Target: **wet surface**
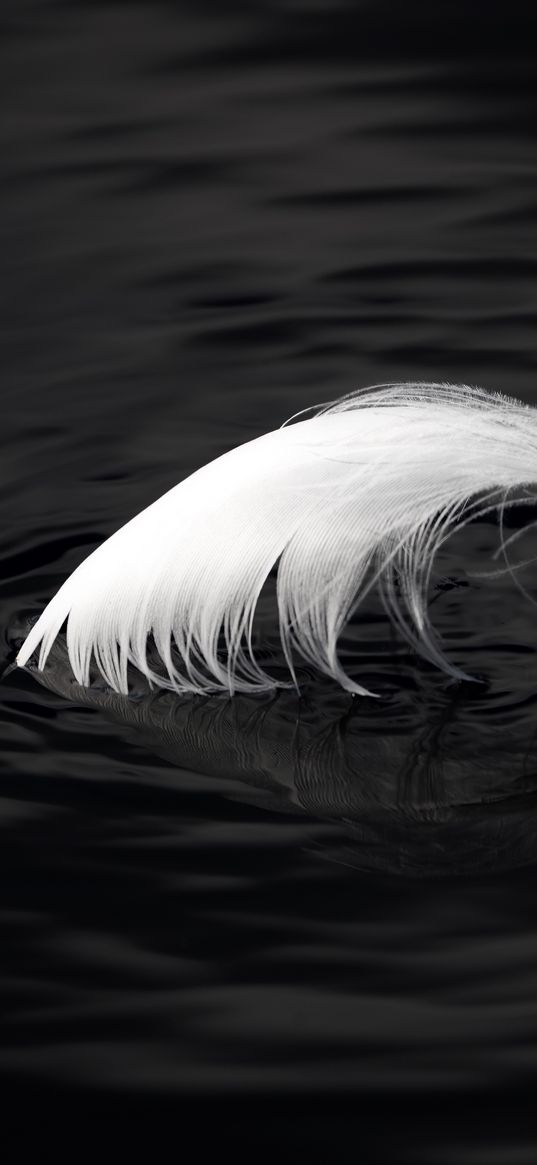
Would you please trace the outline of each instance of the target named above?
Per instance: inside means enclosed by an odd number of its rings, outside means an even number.
[[[37,1116],[16,1126],[10,1153],[26,1161],[67,1105],[95,1135],[152,1136],[175,1121],[207,1149],[209,1109],[226,1148],[246,1155],[458,1165],[534,1165],[537,1134],[530,1105],[537,1067],[537,918],[535,770],[534,607],[507,578],[475,581],[470,568],[486,570],[499,535],[493,523],[473,526],[439,566],[431,613],[450,653],[482,680],[456,689],[395,643],[380,620],[351,627],[342,651],[386,698],[357,709],[333,691],[275,707],[148,707],[145,696],[113,709],[101,691],[85,699],[70,689],[60,662],[52,691],[29,675],[11,674],[0,685],[1,746],[0,829],[3,1035],[0,1062],[5,1091]],[[270,4],[222,10],[218,5],[12,2],[2,15],[5,100],[1,204],[3,389],[0,530],[3,660],[10,660],[16,636],[81,559],[116,527],[202,463],[303,409],[370,383],[407,379],[466,381],[537,403],[535,329],[537,309],[534,18],[506,20],[503,7],[425,6]],[[515,563],[536,555],[534,531],[516,545]],[[534,598],[532,566],[516,575]]]

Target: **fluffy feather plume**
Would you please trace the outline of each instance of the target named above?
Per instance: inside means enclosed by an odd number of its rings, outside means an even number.
[[[474,388],[432,384],[398,384],[359,391],[305,418],[240,446],[194,473],[125,525],[91,555],[69,577],[32,628],[16,660],[23,667],[38,647],[41,670],[66,618],[69,661],[78,684],[88,686],[95,665],[115,692],[128,692],[127,669],[132,664],[154,685],[182,692],[254,692],[272,689],[279,683],[260,666],[253,649],[253,622],[259,595],[276,564],[280,640],[293,682],[295,659],[303,659],[353,693],[370,694],[345,674],[337,655],[338,636],[371,587],[378,586],[391,618],[420,653],[456,678],[464,675],[446,660],[426,614],[427,589],[435,552],[453,530],[489,508],[527,499],[523,489],[537,479],[537,411],[514,400]],[[147,650],[150,638],[161,661],[157,669]]]

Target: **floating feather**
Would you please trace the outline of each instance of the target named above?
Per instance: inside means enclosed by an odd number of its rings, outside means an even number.
[[[277,565],[276,591],[280,639],[291,682],[296,683],[296,660],[304,660],[354,694],[372,694],[346,674],[338,658],[338,640],[343,628],[372,587],[378,587],[390,617],[416,649],[454,678],[465,675],[445,657],[427,614],[427,591],[435,553],[451,532],[481,513],[527,498],[524,489],[537,478],[537,411],[515,400],[474,388],[434,384],[396,384],[360,391],[228,452],[181,482],[119,530],[83,562],[65,582],[31,630],[16,660],[23,667],[39,647],[38,666],[41,670],[66,619],[69,662],[77,682],[86,687],[95,666],[115,692],[127,693],[130,664],[152,684],[179,692],[264,692],[282,684],[258,661],[253,642],[254,616],[265,583]]]

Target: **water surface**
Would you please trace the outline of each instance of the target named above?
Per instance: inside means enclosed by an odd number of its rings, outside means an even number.
[[[439,574],[437,623],[487,682],[457,693],[397,648],[377,623],[356,665],[390,691],[391,713],[349,710],[334,693],[325,699],[326,735],[311,745],[312,714],[301,711],[309,762],[296,775],[293,710],[253,730],[247,708],[235,724],[209,711],[163,749],[163,726],[143,735],[124,714],[40,687],[32,676],[10,675],[1,688],[2,996],[6,1014],[0,1061],[6,1093],[40,1116],[14,1129],[13,1157],[68,1105],[97,1134],[162,1128],[172,1119],[208,1146],[207,1110],[233,1152],[362,1161],[534,1165],[537,1133],[528,1105],[537,1067],[537,891],[534,840],[534,609],[516,590],[468,582],[468,561],[485,558],[498,530],[477,526]],[[2,125],[3,427],[0,508],[2,626],[6,661],[26,616],[39,611],[69,571],[110,532],[195,467],[304,408],[370,383],[407,379],[468,381],[536,403],[535,372],[537,174],[533,136],[536,108],[533,16],[523,25],[494,3],[482,14],[465,6],[285,3],[245,6],[10,1],[2,18],[6,107]],[[437,834],[449,804],[461,805],[468,787],[479,794],[477,814]],[[490,781],[515,798],[499,811],[478,808]],[[342,739],[362,780],[337,779]],[[384,803],[372,812],[377,777],[387,779]],[[400,831],[401,812],[419,805],[418,821]],[[529,534],[519,557],[536,554]]]

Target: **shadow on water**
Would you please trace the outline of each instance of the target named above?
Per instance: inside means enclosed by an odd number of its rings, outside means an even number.
[[[249,803],[271,811],[301,815],[340,827],[342,837],[324,838],[318,854],[362,871],[429,877],[483,874],[537,862],[537,692],[532,666],[536,644],[520,626],[524,605],[531,610],[532,595],[519,593],[520,572],[500,567],[497,576],[481,577],[499,532],[494,523],[478,522],[451,537],[438,559],[430,604],[430,615],[447,651],[470,678],[458,682],[420,660],[398,637],[374,598],[353,618],[340,644],[340,656],[347,670],[376,695],[353,698],[320,675],[298,667],[299,692],[289,684],[273,626],[254,630],[269,667],[283,685],[265,697],[182,696],[149,686],[143,676],[132,670],[128,697],[112,692],[95,669],[91,687],[81,688],[72,675],[64,636],[56,642],[43,673],[31,662],[29,669],[39,682],[75,705],[98,711],[111,721],[132,730],[136,741],[177,768],[220,779],[223,793]],[[531,541],[531,522],[525,544]]]
[[[57,659],[47,672],[50,686],[70,700],[101,711],[114,722],[133,729],[139,742],[180,770],[190,769],[221,778],[225,796],[232,781],[245,786],[230,795],[269,810],[315,817],[344,827],[343,838],[318,844],[319,855],[364,871],[431,877],[494,872],[537,862],[537,739],[525,744],[517,733],[500,732],[473,716],[466,754],[461,754],[460,723],[468,713],[468,694],[459,683],[438,691],[428,717],[422,706],[419,727],[399,721],[395,733],[390,726],[390,705],[377,716],[358,707],[358,701],[330,694],[333,700],[283,693],[267,698],[176,697],[148,692],[133,698],[81,688],[57,670]],[[456,746],[451,752],[449,735],[456,737]]]

